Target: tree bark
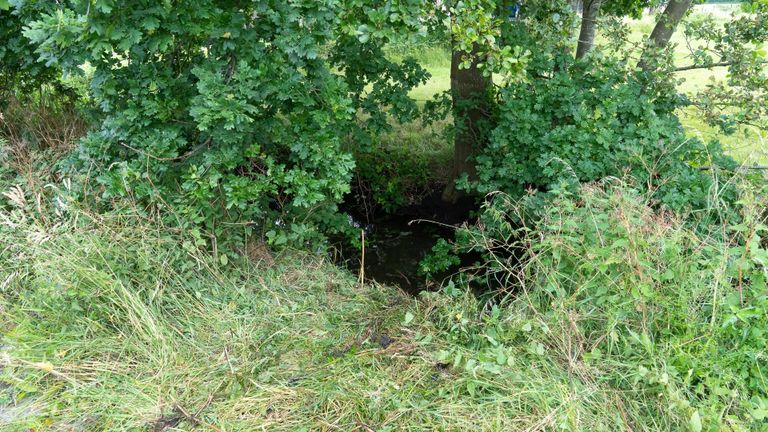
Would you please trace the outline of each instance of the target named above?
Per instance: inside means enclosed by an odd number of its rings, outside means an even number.
[[[490,78],[484,76],[482,72],[478,67],[477,46],[470,55],[472,59],[470,67],[465,69],[460,66],[465,53],[454,49],[452,53],[451,70],[451,88],[454,123],[456,129],[454,141],[454,158],[451,179],[444,190],[442,196],[444,202],[455,203],[464,195],[456,189],[455,180],[464,173],[468,175],[470,180],[477,180],[477,175],[475,165],[472,159],[476,150],[487,138],[487,131],[483,130],[482,124],[489,111],[488,92],[492,83]]]
[[[572,8],[575,13],[581,13],[583,5],[583,4],[582,0],[571,0],[570,3]]]
[[[581,59],[592,49],[598,25],[597,21],[602,2],[602,0],[586,0],[583,5],[583,9],[581,27],[577,46],[576,59]]]
[[[653,55],[655,51],[665,48],[669,43],[679,24],[692,5],[692,0],[670,0],[649,37],[650,45],[640,60],[639,65],[642,70],[647,71],[652,62],[649,57]]]

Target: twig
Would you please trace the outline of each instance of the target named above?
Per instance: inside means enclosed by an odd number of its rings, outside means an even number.
[[[214,393],[211,393],[208,398],[205,404],[198,409],[198,410],[195,414],[196,417],[200,415],[201,415],[202,411],[204,411],[212,402],[214,398]]]
[[[361,243],[362,245],[361,260],[359,278],[359,282],[361,286],[364,285],[365,277],[365,231],[364,228],[361,232]]]
[[[121,142],[118,144],[133,151],[141,154],[149,158],[157,161],[166,162],[180,161],[184,160],[188,158],[201,149],[210,145],[212,141],[212,138],[208,138],[206,141],[196,146],[186,153],[182,155],[175,157],[159,157],[149,153],[140,149],[135,148],[125,143]]]
[[[204,421],[199,418],[202,412],[210,405],[214,398],[214,394],[212,392],[208,398],[206,402],[194,413],[196,414],[191,414],[184,409],[180,404],[176,403],[174,408],[178,413],[182,415],[190,422],[195,426],[199,425],[203,425],[218,432],[223,432],[221,429],[214,425]]]
[[[674,69],[675,72],[685,71],[699,69],[707,69],[715,67],[725,67],[730,66],[734,64],[734,62],[719,62],[717,63],[706,64],[698,65],[690,65],[679,67]],[[768,63],[767,61],[763,61],[758,64],[764,64]]]

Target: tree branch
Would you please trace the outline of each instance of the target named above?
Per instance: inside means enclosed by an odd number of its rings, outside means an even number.
[[[675,69],[676,72],[700,69],[707,69],[715,67],[726,67],[735,64],[735,62],[719,62],[717,63],[713,63],[706,65],[691,65],[679,67]],[[757,64],[768,64],[768,61],[762,61]]]

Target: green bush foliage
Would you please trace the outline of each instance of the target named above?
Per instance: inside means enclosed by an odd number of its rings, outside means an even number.
[[[368,132],[388,130],[390,116],[405,121],[417,112],[416,104],[406,94],[426,78],[426,73],[412,60],[389,62],[381,52],[383,44],[395,34],[400,38],[420,32],[419,14],[421,2],[414,0],[391,1],[386,10],[374,9],[366,2],[307,1],[258,3],[231,1],[215,1],[148,4],[140,1],[99,0],[62,2],[50,13],[37,12],[26,18],[29,23],[24,33],[35,45],[41,60],[69,71],[87,63],[93,70],[91,96],[101,112],[99,126],[82,141],[69,167],[80,172],[93,172],[106,200],[128,196],[159,208],[173,207],[181,217],[181,225],[203,230],[206,238],[234,238],[252,233],[264,236],[275,246],[317,241],[323,233],[341,228],[345,219],[336,216],[336,204],[348,190],[354,162],[350,154],[340,148],[343,137],[354,136],[364,145]],[[356,121],[360,111],[369,119],[362,124]]]
[[[55,81],[59,73],[58,69],[46,64],[37,61],[38,56],[35,52],[36,46],[23,35],[23,29],[32,17],[42,13],[50,12],[56,5],[52,2],[13,0],[0,0],[0,55],[0,108],[3,108],[11,93],[37,91],[41,85],[50,83]]]
[[[643,415],[670,420],[683,430],[764,430],[767,417],[768,388],[764,368],[768,326],[768,252],[765,240],[766,231],[755,196],[746,191],[739,203],[743,206],[743,222],[706,235],[692,231],[674,213],[652,210],[644,194],[619,183],[602,186],[590,185],[581,188],[578,194],[562,191],[549,203],[534,226],[519,227],[511,221],[525,220],[523,206],[501,195],[486,210],[480,223],[458,234],[464,245],[486,254],[485,277],[510,294],[510,300],[538,323],[529,330],[543,345],[544,352],[558,352],[566,358],[576,374],[596,385],[605,384],[648,401],[656,399],[658,405],[646,404]]]
[[[382,149],[361,153],[356,161],[358,166],[357,174],[362,187],[355,193],[371,200],[370,206],[375,208],[379,207],[386,212],[391,213],[405,205],[419,202],[421,197],[426,193],[428,194],[435,186],[429,182],[431,175],[429,161],[424,158],[416,157],[406,148],[395,148],[391,149]]]
[[[717,142],[706,144],[695,138],[687,137],[674,111],[686,102],[673,88],[660,93],[648,92],[644,81],[626,70],[627,65],[620,61],[608,58],[591,58],[586,62],[574,64],[568,71],[555,72],[551,78],[534,80],[529,83],[511,86],[501,92],[497,126],[493,131],[489,145],[477,156],[478,181],[470,185],[483,193],[503,191],[520,197],[529,189],[546,190],[566,184],[575,185],[610,177],[633,176],[650,190],[661,204],[676,210],[712,208],[734,200],[734,190],[723,187],[724,182],[700,166],[732,170],[737,164],[725,155]]]
[[[694,209],[703,210],[734,202],[735,196],[728,186],[729,172],[735,168],[735,163],[724,155],[718,142],[705,142],[687,137],[677,117],[682,107],[703,115],[711,123],[731,134],[739,123],[760,127],[766,83],[763,45],[766,35],[765,8],[757,4],[747,13],[717,24],[713,19],[681,25],[688,49],[683,64],[671,44],[653,48],[646,45],[648,35],[643,35],[640,43],[631,37],[627,24],[621,17],[636,16],[647,6],[658,6],[657,2],[635,1],[603,3],[598,27],[599,36],[588,54],[575,59],[573,49],[582,19],[569,2],[542,0],[523,4],[518,19],[496,23],[502,43],[510,43],[525,50],[523,76],[510,80],[495,79],[499,85],[486,89],[495,102],[485,115],[488,124],[488,139],[479,138],[475,144],[474,157],[477,174],[459,180],[459,188],[484,194],[501,190],[520,198],[528,189],[547,190],[565,183],[573,186],[610,177],[633,176],[653,192],[659,203],[675,210]],[[678,66],[685,70],[711,68],[715,65],[728,69],[728,79],[705,86],[701,91],[682,94]],[[497,72],[481,54],[477,60],[489,72]],[[710,167],[722,171],[713,176],[701,167]]]

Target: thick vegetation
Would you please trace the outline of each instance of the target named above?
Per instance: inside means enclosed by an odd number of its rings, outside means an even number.
[[[71,161],[72,168],[82,172],[95,170],[105,198],[129,196],[154,205],[171,206],[183,217],[183,225],[203,229],[205,241],[255,232],[275,245],[318,240],[317,228],[326,232],[339,229],[344,219],[335,217],[336,204],[348,190],[354,163],[349,153],[341,150],[342,139],[350,134],[364,141],[369,131],[387,130],[387,113],[407,119],[416,108],[406,92],[423,81],[424,73],[414,61],[391,63],[380,52],[391,33],[418,32],[419,1],[400,1],[386,14],[373,13],[365,2],[281,2],[266,4],[243,2],[171,2],[139,6],[99,0],[66,2],[50,13],[29,10],[23,1],[9,12],[11,19],[28,23],[23,32],[43,62],[76,74],[83,63],[92,67],[91,103],[99,108],[95,129],[84,138]],[[354,121],[358,109],[370,117],[362,126]],[[365,86],[373,84],[373,91],[364,93]]]
[[[5,195],[0,236],[4,245],[1,271],[6,349],[3,360],[6,401],[16,401],[16,408],[4,412],[9,430],[72,428],[84,430],[140,430],[196,427],[202,430],[251,430],[262,427],[278,430],[462,430],[522,430],[536,427],[571,430],[762,430],[768,411],[764,363],[767,296],[764,267],[767,252],[759,238],[766,228],[749,213],[725,235],[701,236],[672,214],[655,214],[638,192],[620,184],[583,188],[578,196],[560,195],[537,229],[524,229],[508,243],[500,243],[503,233],[487,230],[471,231],[479,245],[498,244],[487,267],[499,278],[514,276],[519,290],[496,300],[480,301],[454,284],[414,300],[379,286],[361,285],[349,275],[306,255],[288,253],[274,259],[262,252],[257,263],[220,268],[218,260],[197,250],[194,239],[137,214],[97,215],[79,210],[66,190],[50,191],[36,203],[37,191],[14,189]],[[521,250],[527,258],[522,266],[509,258],[509,249]],[[511,203],[498,212],[500,219],[521,209]],[[756,208],[748,194],[744,209]],[[48,213],[38,202],[53,206]]]
[[[31,430],[364,430],[768,431],[768,386],[765,367],[768,338],[768,246],[765,178],[738,164],[718,139],[749,128],[755,135],[766,129],[768,2],[751,1],[727,19],[690,16],[692,0],[564,1],[301,0],[275,1],[0,0],[0,363],[0,430]],[[414,297],[365,279],[365,258],[381,252],[354,218],[339,209],[363,213],[368,224],[382,213],[409,214],[423,201],[435,204],[437,220],[467,210],[455,203],[474,203],[471,218],[438,243],[420,266],[432,289]],[[360,249],[360,277],[328,263],[329,239],[345,238]],[[684,87],[679,74],[715,69],[723,79]],[[710,128],[701,136],[685,126],[695,122]],[[645,14],[646,27],[627,24]]]

